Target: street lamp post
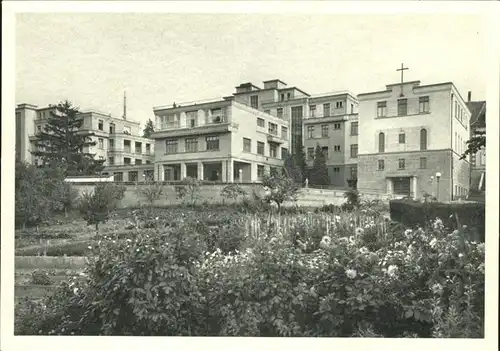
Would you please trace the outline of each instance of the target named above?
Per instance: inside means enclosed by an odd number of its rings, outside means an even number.
[[[436,173],[437,189],[437,195],[436,197],[438,202],[439,200],[439,188],[441,173],[439,172]]]

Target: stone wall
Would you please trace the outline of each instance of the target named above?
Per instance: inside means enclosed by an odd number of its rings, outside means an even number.
[[[315,189],[309,188],[300,190],[298,197],[297,205],[305,207],[318,207],[329,204],[340,205],[345,201],[344,195],[345,189]],[[229,201],[221,196],[221,191],[228,184],[222,183],[206,183],[201,186],[199,193],[199,203],[207,202],[213,204],[228,203]],[[137,184],[128,183],[118,183],[126,186],[125,196],[119,204],[119,208],[134,208],[146,203],[145,198],[141,198],[140,193],[140,188],[147,185],[139,183]],[[154,205],[159,207],[179,204],[183,201],[177,198],[175,188],[176,184],[172,183],[163,183],[163,192],[159,200],[155,201]],[[254,192],[260,196],[264,196],[264,190],[262,185],[258,183],[243,183],[239,184],[246,192],[250,198]],[[95,184],[89,183],[72,184],[78,190],[80,194],[86,191],[90,191],[94,188]],[[294,204],[285,204],[285,206],[290,206]]]

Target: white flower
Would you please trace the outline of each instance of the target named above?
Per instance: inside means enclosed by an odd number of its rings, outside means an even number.
[[[364,229],[359,227],[355,230],[356,235],[362,235],[364,233]]]
[[[443,287],[438,283],[437,283],[433,285],[431,289],[432,290],[434,294],[441,295],[443,292]]]
[[[395,277],[398,271],[398,267],[395,265],[390,265],[387,270],[387,274],[391,277]]]
[[[78,293],[78,289],[76,286],[73,290],[73,293],[76,295]]]
[[[368,253],[368,249],[365,247],[363,247],[359,249],[359,251],[361,254],[365,254]]]
[[[459,253],[458,257],[461,258],[465,257],[464,256],[464,254],[463,253]]]
[[[341,217],[339,215],[335,215],[335,219],[336,221],[340,221],[341,219]]]
[[[412,229],[406,229],[404,233],[405,236],[408,237],[412,234],[413,230],[412,232]]]
[[[435,238],[434,238],[430,241],[429,246],[430,244],[431,248],[435,248],[435,247],[437,243],[437,239]]]
[[[90,246],[88,246],[88,249],[91,250],[93,248]]]
[[[354,279],[357,275],[357,274],[356,270],[351,269],[347,269],[345,272],[346,276],[351,279]]]
[[[125,240],[128,242],[132,242],[132,240],[130,239]]]
[[[331,238],[328,236],[323,236],[323,237],[320,243],[320,248],[325,249],[329,248],[331,243]]]

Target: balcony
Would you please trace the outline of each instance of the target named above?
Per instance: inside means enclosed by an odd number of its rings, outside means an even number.
[[[270,142],[280,144],[282,144],[287,140],[283,138],[277,135],[278,134],[267,133],[267,141]]]
[[[225,133],[230,132],[237,128],[237,126],[230,123],[228,118],[222,115],[210,116],[203,124],[198,124],[193,127],[178,123],[170,124],[166,124],[160,127],[157,131],[152,134],[152,138],[162,138],[175,136],[177,137],[204,134],[217,133]]]

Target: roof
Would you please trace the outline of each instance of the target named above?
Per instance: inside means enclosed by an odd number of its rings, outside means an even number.
[[[279,79],[271,79],[273,80],[269,80],[263,81],[263,83],[276,82],[280,82],[285,85],[287,85],[285,82]]]
[[[486,101],[471,101],[466,103],[471,113],[471,117],[470,122],[471,125],[476,125],[477,127],[484,126],[485,126],[486,120],[485,122],[486,106]]]

